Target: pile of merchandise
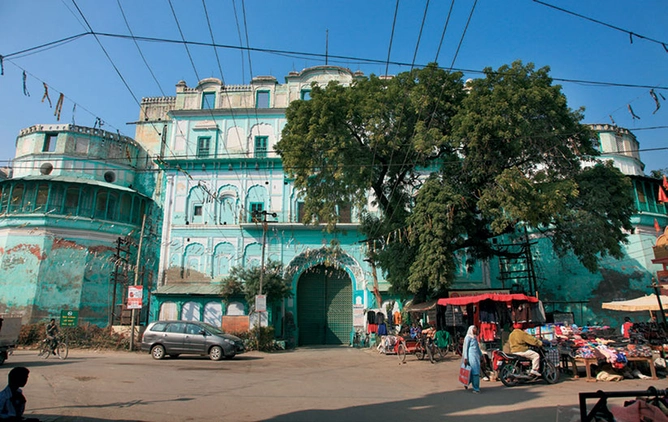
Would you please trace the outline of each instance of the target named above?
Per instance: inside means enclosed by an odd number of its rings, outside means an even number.
[[[608,326],[583,327],[554,324],[549,324],[525,330],[530,334],[540,337],[551,342],[552,346],[558,348],[562,354],[577,358],[589,358],[608,363],[615,369],[621,369],[626,366],[628,357],[652,357],[652,350],[650,345],[629,343],[628,340],[624,341],[619,331]]]

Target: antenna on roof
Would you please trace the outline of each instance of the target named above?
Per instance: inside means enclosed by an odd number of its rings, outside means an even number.
[[[325,57],[326,61],[325,63],[327,66],[328,62],[328,30],[326,30],[326,46]]]

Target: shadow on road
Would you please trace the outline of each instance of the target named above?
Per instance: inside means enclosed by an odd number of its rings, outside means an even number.
[[[420,398],[400,401],[389,401],[384,403],[330,410],[324,409],[313,409],[282,414],[265,420],[265,422],[326,422],[376,420],[436,421],[453,420],[460,422],[479,422],[482,416],[487,420],[497,422],[515,422],[521,420],[533,420],[554,421],[556,416],[556,408],[549,407],[515,410],[508,411],[508,406],[516,403],[509,402],[509,396],[502,393],[503,386],[485,388],[481,394],[474,394],[469,390],[460,390],[428,395]],[[526,388],[523,392],[523,397],[527,402],[541,396],[541,393]],[[391,382],[384,385],[378,384],[384,388],[391,388]]]
[[[137,406],[144,406],[164,402],[186,402],[195,400],[195,398],[182,397],[180,398],[165,400],[135,400],[127,402],[113,402],[104,404],[92,405],[62,406],[57,409],[75,409],[106,408],[112,409],[125,408],[131,408]],[[76,416],[52,415],[37,413],[25,414],[26,417],[38,418],[42,422],[92,422],[101,421],[128,422],[141,422],[141,420],[133,419],[110,419]]]

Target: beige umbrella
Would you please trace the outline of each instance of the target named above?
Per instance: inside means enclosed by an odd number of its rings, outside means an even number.
[[[602,308],[612,310],[632,312],[645,311],[660,311],[659,304],[656,294],[651,294],[646,296],[624,301],[620,301],[606,302],[602,304]],[[662,295],[660,297],[662,306],[664,309],[668,309],[668,296]]]

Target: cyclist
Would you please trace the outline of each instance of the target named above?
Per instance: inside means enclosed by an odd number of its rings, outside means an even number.
[[[47,340],[51,349],[51,353],[55,355],[56,353],[55,351],[58,345],[58,341],[59,329],[54,318],[52,318],[46,328],[46,332]]]

